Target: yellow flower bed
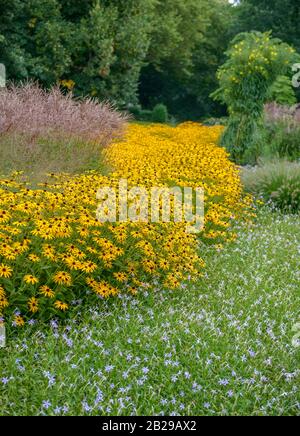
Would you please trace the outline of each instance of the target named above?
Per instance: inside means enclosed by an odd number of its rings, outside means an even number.
[[[109,177],[94,172],[77,176],[53,175],[53,183],[40,186],[36,189],[30,188],[15,175],[10,179],[0,179],[0,316],[11,319],[17,325],[23,325],[26,319],[37,317],[48,318],[55,314],[63,316],[73,304],[79,304],[88,298],[91,302],[126,292],[133,294],[155,282],[171,289],[178,288],[186,278],[195,278],[205,266],[198,254],[199,236],[187,234],[184,223],[100,223],[96,218],[97,201],[96,194],[99,188],[105,186],[117,187],[119,178],[127,178],[130,185],[143,185],[147,187],[162,185],[201,187],[205,189],[206,210],[205,229],[200,235],[203,240],[210,240],[216,245],[236,237],[229,229],[232,221],[248,214],[250,200],[243,197],[238,168],[229,161],[227,153],[215,144],[222,131],[221,127],[205,127],[191,123],[185,123],[175,128],[158,125],[143,126],[131,125],[124,140],[110,146],[105,152],[108,163],[113,169]]]

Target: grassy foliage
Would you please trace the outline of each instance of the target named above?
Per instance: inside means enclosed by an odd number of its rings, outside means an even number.
[[[244,169],[242,173],[243,182],[246,190],[270,203],[274,207],[284,212],[293,213],[298,213],[300,210],[300,164],[287,161],[274,161],[258,167]]]
[[[43,174],[50,172],[75,172],[95,164],[95,160],[99,161],[99,154],[102,147],[121,135],[126,117],[117,112],[108,104],[104,104],[91,99],[77,100],[73,99],[71,94],[63,95],[57,87],[48,92],[43,90],[37,84],[29,83],[25,85],[7,87],[0,90],[0,170],[3,174],[13,170],[22,170],[38,179]]]
[[[193,75],[195,52],[199,58],[210,58],[209,66],[203,64],[197,71],[201,70],[203,76],[213,77],[226,42],[223,30],[228,29],[230,18],[230,5],[222,5],[219,0],[174,0],[89,0],[81,2],[74,0],[33,0],[26,2],[19,0],[0,0],[1,15],[0,20],[0,59],[6,66],[9,79],[18,81],[30,78],[38,81],[47,87],[60,82],[63,86],[72,87],[76,95],[83,96],[87,95],[113,101],[120,107],[125,108],[138,103],[139,83],[146,84],[147,80],[141,80],[141,70],[150,63],[156,70],[167,71],[169,77],[175,73],[180,79],[187,78],[196,84],[199,80]],[[178,90],[179,84],[171,93],[171,100],[177,100],[179,95],[187,96],[187,91]],[[214,30],[218,26],[218,37],[223,42],[221,46],[215,41],[211,26]],[[190,86],[189,89],[196,103],[198,92]],[[204,90],[204,100],[209,104],[208,92]],[[147,92],[150,98],[152,93]]]
[[[142,287],[137,298],[124,296],[108,303],[102,302],[86,311],[77,306],[78,315],[66,326],[51,323],[51,328],[30,324],[16,336],[9,329],[7,349],[0,349],[0,415],[154,415],[158,414],[197,415],[299,415],[299,348],[292,348],[293,326],[299,319],[299,261],[300,225],[298,217],[282,217],[268,213],[261,216],[256,226],[248,229],[240,228],[238,240],[216,256],[215,250],[206,249],[207,273],[198,283],[178,291],[162,291],[159,285],[150,290]]]
[[[275,102],[281,105],[287,105],[291,106],[297,104],[297,99],[295,93],[295,88],[292,87],[292,82],[290,77],[286,76],[279,76],[269,89],[267,99],[271,102]]]
[[[286,158],[292,160],[296,160],[300,158],[300,125],[292,128],[285,122],[281,122],[279,123],[266,125],[266,136],[265,134],[266,141],[264,146],[262,150],[262,155],[271,158]]]
[[[263,150],[263,155],[270,157],[285,157],[294,160],[300,159],[300,110],[298,105],[292,106],[280,105],[273,103],[265,106],[265,119],[266,141]]]

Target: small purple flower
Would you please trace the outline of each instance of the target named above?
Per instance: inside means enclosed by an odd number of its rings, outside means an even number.
[[[33,326],[31,325],[35,325],[37,321],[33,319],[31,319],[28,321],[28,325]]]
[[[114,366],[112,365],[108,365],[105,367],[105,371],[109,373],[110,372],[114,369]]]
[[[219,385],[222,386],[227,386],[229,383],[230,382],[226,379],[223,379],[219,380]]]
[[[56,320],[52,320],[50,323],[50,325],[53,329],[57,329],[58,327],[58,322]]]
[[[88,405],[89,404],[85,401],[82,402],[82,406],[84,410],[84,411],[89,412],[93,409]]]
[[[42,407],[47,410],[51,407],[51,402],[48,400],[44,401],[43,400]]]

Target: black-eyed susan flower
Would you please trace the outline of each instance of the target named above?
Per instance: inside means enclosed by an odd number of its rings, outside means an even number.
[[[125,282],[127,279],[127,275],[125,273],[121,272],[118,272],[113,274],[116,280],[120,282]]]
[[[70,286],[72,283],[72,278],[70,274],[64,271],[59,271],[54,275],[53,279],[56,284]]]
[[[11,267],[4,264],[0,264],[0,277],[6,278],[10,278],[12,275],[13,269]]]
[[[86,262],[82,263],[79,269],[84,272],[87,273],[93,273],[98,268],[97,264],[96,264],[92,262]]]
[[[7,307],[8,307],[9,303],[7,299],[5,291],[3,287],[1,285],[0,287],[0,309],[1,311]]]
[[[57,300],[56,302],[55,300],[54,307],[57,309],[64,312],[64,311],[68,310],[69,307],[67,303],[65,303],[59,300]]]
[[[38,283],[39,281],[40,280],[36,277],[30,274],[28,274],[24,276],[23,281],[27,284],[34,285]]]
[[[73,176],[62,174],[53,176],[52,184],[41,184],[38,189],[32,189],[24,182],[0,178],[0,259],[4,260],[0,267],[0,277],[16,282],[24,275],[25,282],[32,285],[39,283],[39,296],[55,300],[55,291],[48,287],[51,279],[59,287],[60,300],[39,313],[47,315],[55,310],[65,310],[64,296],[69,301],[67,286],[74,285],[73,292],[79,295],[88,288],[103,299],[128,290],[134,295],[137,288],[146,286],[154,277],[169,288],[180,286],[185,277],[195,276],[206,266],[198,254],[199,246],[197,236],[186,234],[186,223],[101,223],[96,220],[97,201],[96,192],[102,186],[118,187],[120,177],[128,179],[128,186],[142,186],[149,190],[154,186],[164,187],[170,183],[175,186],[196,188],[200,186],[204,187],[207,209],[204,231],[199,235],[204,241],[213,245],[223,244],[236,238],[229,223],[243,215],[250,219],[252,214],[248,212],[252,199],[243,197],[238,168],[229,160],[225,150],[217,146],[217,141],[223,127],[210,128],[194,123],[185,123],[175,128],[167,126],[155,125],[148,126],[130,125],[121,146],[117,141],[104,151],[106,160],[116,170],[108,177],[95,172]],[[9,291],[2,290],[0,312],[13,316],[15,312],[11,303]],[[27,312],[29,295],[24,299],[24,285],[19,298],[12,299],[20,311]],[[15,288],[12,281],[6,289]],[[34,276],[31,275],[33,266],[34,262]],[[162,211],[162,201],[158,207]],[[25,294],[31,289],[26,287]]]
[[[53,298],[55,295],[54,291],[49,287],[46,285],[44,285],[40,287],[39,292],[45,297],[49,298]]]
[[[0,210],[0,223],[4,223],[8,221],[9,221],[10,217],[11,217],[10,213],[6,210]]]
[[[28,302],[28,306],[29,310],[31,313],[35,313],[37,312],[39,308],[38,305],[38,301],[35,297],[31,297]]]
[[[15,315],[13,321],[14,324],[19,327],[23,327],[25,325],[25,321],[23,317],[20,315]]]
[[[28,257],[30,261],[34,262],[35,263],[40,261],[40,257],[34,254],[30,254]]]

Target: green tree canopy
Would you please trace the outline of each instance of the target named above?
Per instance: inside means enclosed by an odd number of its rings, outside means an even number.
[[[243,31],[248,31],[255,30],[264,32],[272,30],[273,35],[292,45],[300,52],[300,34],[299,30],[300,16],[300,2],[297,0],[240,0],[239,5],[235,8],[236,18],[235,25],[233,29],[234,34]]]
[[[74,91],[77,95],[87,94],[114,101],[122,108],[137,103],[139,81],[141,84],[140,92],[143,98],[145,91],[151,93],[147,103],[154,105],[164,100],[176,112],[179,107],[188,112],[191,107],[193,112],[206,111],[211,104],[208,97],[209,93],[215,85],[215,72],[225,49],[227,42],[225,34],[229,26],[228,19],[229,6],[227,0],[88,0],[80,2],[76,0],[29,0],[25,2],[20,0],[0,0],[0,62],[5,63],[9,79],[22,80],[29,78],[36,79],[48,87],[59,81],[71,87],[75,84]]]
[[[160,26],[155,30],[150,49],[147,66],[143,67],[140,84],[140,93],[141,101],[144,106],[151,107],[158,103],[163,101],[178,119],[198,119],[202,116],[215,113],[223,114],[222,107],[212,101],[209,97],[210,93],[217,87],[216,71],[225,58],[224,52],[227,48],[230,41],[230,30],[233,17],[232,8],[227,0],[193,0],[183,2],[179,0],[163,2],[160,8],[165,10],[163,17],[168,16],[168,10],[170,19],[166,21],[164,33]],[[161,32],[167,37],[168,41],[172,41],[172,49],[169,42],[164,41]],[[173,17],[177,17],[175,23]],[[173,40],[171,35],[176,36]]]
[[[0,61],[6,65],[9,79],[20,80],[27,78],[36,79],[47,86],[62,80],[75,82],[75,92],[79,94],[88,94],[102,98],[110,98],[121,106],[125,106],[136,99],[139,74],[147,55],[150,43],[150,33],[153,21],[154,0],[103,0],[78,2],[73,0],[29,0],[25,2],[18,0],[0,0],[1,15],[0,20]]]

